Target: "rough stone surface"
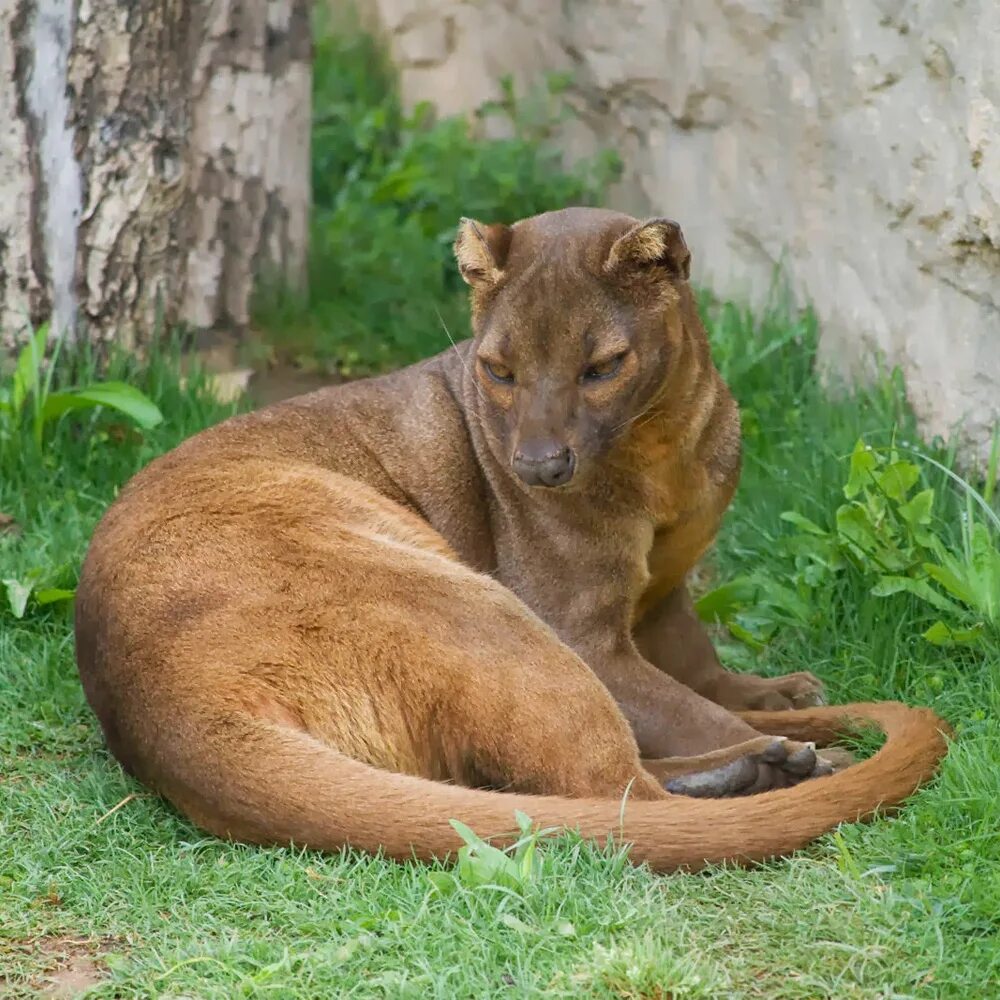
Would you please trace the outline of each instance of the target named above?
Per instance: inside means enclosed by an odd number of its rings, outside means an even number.
[[[873,371],[880,356],[904,370],[908,393],[926,433],[948,435],[960,426],[970,454],[986,454],[993,422],[1000,418],[1000,4],[995,0],[715,0],[684,4],[641,0],[361,0],[366,23],[379,23],[392,46],[407,101],[433,100],[443,112],[463,111],[498,95],[498,77],[509,72],[523,85],[537,83],[545,71],[572,70],[571,98],[581,118],[564,139],[570,156],[610,144],[621,150],[628,170],[613,199],[625,210],[669,214],[681,221],[694,254],[695,277],[719,292],[758,304],[766,299],[779,263],[796,295],[813,304],[822,322],[822,357],[851,376]]]

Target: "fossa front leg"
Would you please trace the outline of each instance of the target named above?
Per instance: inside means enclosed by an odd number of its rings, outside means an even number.
[[[565,546],[572,559],[572,573],[557,574],[575,582],[571,593],[552,586],[554,569],[552,546],[519,546],[516,577],[511,588],[573,649],[608,689],[631,726],[642,757],[661,762],[649,766],[671,792],[704,796],[727,796],[783,787],[830,770],[809,745],[765,736],[728,711],[644,660],[629,631],[635,602],[646,581],[641,560],[633,564],[625,558],[612,565],[607,552],[590,555],[585,538]],[[686,764],[676,758],[700,758]]]
[[[647,661],[706,698],[732,711],[751,710],[778,710],[816,706],[824,703],[823,685],[813,674],[804,671],[773,678],[729,672],[721,664],[705,628],[696,613],[686,584],[683,584],[650,609],[636,625],[633,633],[636,646]]]

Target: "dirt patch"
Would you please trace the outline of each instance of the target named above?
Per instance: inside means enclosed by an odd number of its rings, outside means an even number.
[[[0,998],[36,997],[51,1000],[70,1000],[79,996],[92,987],[104,981],[108,974],[101,957],[113,948],[115,941],[108,939],[86,938],[52,935],[19,942],[14,947],[34,965],[42,969],[26,983],[16,984],[0,976]]]

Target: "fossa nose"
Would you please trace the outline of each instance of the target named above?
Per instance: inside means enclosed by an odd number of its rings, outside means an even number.
[[[556,487],[564,485],[572,479],[576,465],[576,456],[572,449],[554,442],[532,442],[521,446],[515,452],[512,461],[512,468],[522,481],[528,486]]]

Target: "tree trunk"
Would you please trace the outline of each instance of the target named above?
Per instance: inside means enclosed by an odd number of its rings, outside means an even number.
[[[298,286],[304,282],[309,198],[310,57],[309,4],[300,0],[4,0],[0,16],[0,337],[8,344],[22,338],[27,327],[51,319],[54,332],[81,334],[98,343],[116,340],[127,347],[142,346],[158,322],[240,330],[247,325],[254,279],[268,272]]]

